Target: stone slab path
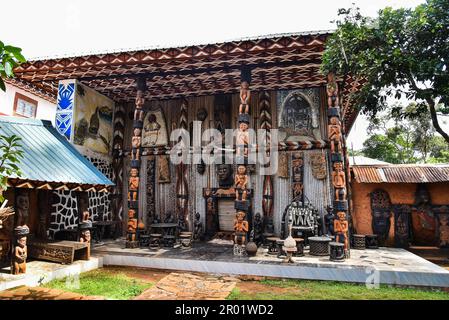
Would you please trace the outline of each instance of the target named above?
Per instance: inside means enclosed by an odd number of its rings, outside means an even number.
[[[163,278],[151,288],[145,291],[140,295],[135,298],[135,300],[223,300],[231,293],[239,279],[232,277],[226,277],[202,276],[186,273],[171,273]]]
[[[104,297],[90,296],[84,296],[80,294],[73,293],[55,289],[44,288],[40,287],[32,287],[23,286],[8,290],[0,292],[0,300],[104,300]]]

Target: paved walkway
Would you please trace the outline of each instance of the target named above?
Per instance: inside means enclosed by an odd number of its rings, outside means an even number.
[[[73,293],[55,289],[44,288],[40,287],[31,287],[24,286],[4,291],[0,292],[0,300],[103,300],[103,297],[91,296],[84,296],[80,294]]]
[[[151,288],[145,291],[140,295],[135,298],[135,300],[211,300],[224,300],[231,292],[235,286],[238,279],[231,277],[200,276],[186,273],[171,273],[162,279]]]

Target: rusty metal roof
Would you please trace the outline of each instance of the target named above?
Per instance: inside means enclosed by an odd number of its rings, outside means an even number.
[[[449,181],[449,164],[439,165],[420,165],[414,164],[412,165],[355,165],[351,167],[356,182],[361,183],[426,183],[445,182]]]

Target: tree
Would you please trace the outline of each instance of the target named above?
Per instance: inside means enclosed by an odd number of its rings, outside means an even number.
[[[343,82],[349,75],[362,83],[362,89],[351,94],[351,104],[359,107],[362,112],[374,118],[378,112],[389,108],[387,99],[392,98],[400,99],[404,97],[410,100],[416,101],[416,113],[430,115],[433,126],[449,145],[449,135],[441,128],[437,116],[439,112],[449,115],[449,0],[427,0],[427,2],[412,9],[393,9],[388,7],[380,11],[375,19],[362,16],[357,8],[339,9],[338,15],[342,17],[337,22],[337,30],[327,40],[321,68],[323,73],[334,73],[343,77]],[[403,111],[403,117],[410,116]]]
[[[21,139],[13,134],[11,137],[0,135],[0,197],[0,202],[4,201],[3,195],[1,193],[2,192],[7,189],[7,178],[12,175],[20,176],[22,174],[18,166],[18,164],[23,156],[23,152],[20,144],[19,143]]]
[[[4,43],[0,41],[0,88],[2,91],[6,91],[5,83],[2,78],[13,78],[14,74],[13,69],[22,63],[27,62],[21,52],[23,49],[9,45],[4,45]]]
[[[14,135],[10,136],[0,135],[0,202],[4,202],[4,198],[2,194],[7,188],[7,177],[13,175],[20,176],[21,173],[17,165],[23,156],[23,152],[20,144],[19,143],[21,139]],[[7,45],[0,41],[0,89],[6,91],[5,83],[4,83],[3,78],[10,78],[14,77],[13,69],[21,63],[26,61],[21,52],[21,49],[13,46]]]
[[[442,137],[437,135],[431,123],[430,115],[426,113],[416,113],[416,104],[413,103],[405,108],[397,104],[391,107],[390,113],[384,113],[376,118],[368,127],[369,138],[364,142],[362,151],[365,156],[377,159],[391,163],[415,163],[419,162],[424,163],[430,162],[434,163],[441,162],[449,162],[449,152],[446,143]],[[407,119],[403,119],[402,112],[397,113],[396,110],[403,110],[410,115]]]

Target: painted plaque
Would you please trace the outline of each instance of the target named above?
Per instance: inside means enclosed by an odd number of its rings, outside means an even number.
[[[75,102],[76,106],[75,113],[75,128],[73,140],[74,144],[81,146],[91,151],[103,154],[108,154],[111,147],[112,135],[113,131],[112,126],[112,118],[114,105],[114,101],[99,93],[77,82],[76,89],[76,97]]]

